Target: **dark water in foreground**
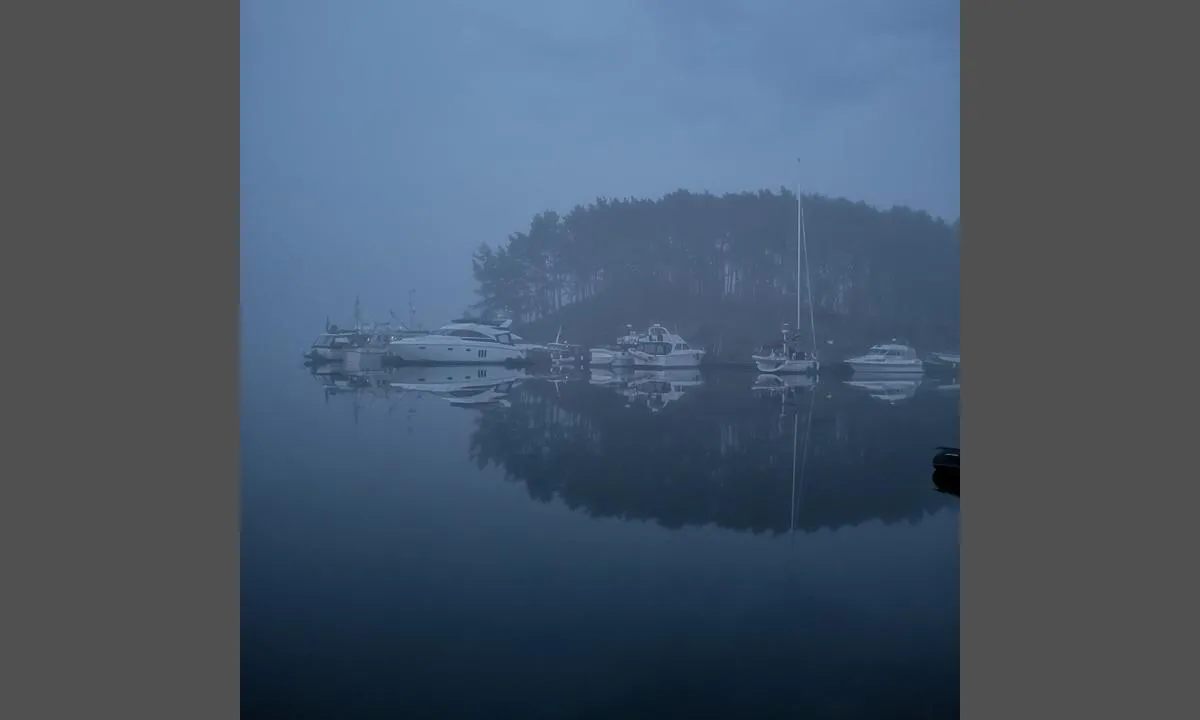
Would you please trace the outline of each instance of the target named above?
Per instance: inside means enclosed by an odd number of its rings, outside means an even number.
[[[598,376],[556,383],[490,367],[485,381],[520,380],[485,391],[438,392],[435,381],[478,379],[479,369],[410,369],[352,380],[286,365],[273,372],[244,370],[242,382],[242,700],[244,717],[341,718],[940,718],[958,717],[958,498],[934,490],[930,464],[935,445],[958,445],[958,392],[953,380],[926,379],[919,388],[856,387],[831,377],[789,397],[753,389],[756,373],[677,371],[663,382],[605,386]]]

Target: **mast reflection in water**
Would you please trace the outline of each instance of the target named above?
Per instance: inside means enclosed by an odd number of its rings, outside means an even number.
[[[837,379],[687,371],[529,374],[526,370],[401,368],[324,376],[317,387],[291,369],[245,387],[243,418],[243,704],[248,715],[379,717],[834,717],[958,717],[958,498],[930,487],[929,458],[937,445],[958,445],[958,393],[943,382],[860,386]]]

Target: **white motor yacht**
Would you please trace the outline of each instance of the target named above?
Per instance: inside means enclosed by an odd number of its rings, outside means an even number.
[[[450,323],[426,335],[398,339],[388,344],[388,355],[404,363],[425,365],[438,364],[500,364],[525,362],[528,358],[529,346],[515,344],[510,328],[511,320],[491,322],[473,320]]]

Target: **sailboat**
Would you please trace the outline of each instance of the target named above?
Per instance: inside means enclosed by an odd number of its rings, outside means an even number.
[[[819,370],[819,362],[815,356],[816,338],[811,289],[811,275],[809,271],[802,193],[798,187],[797,192],[798,218],[797,284],[796,330],[792,330],[786,323],[783,329],[783,342],[772,347],[766,347],[752,357],[759,371],[764,373],[780,374],[815,373]],[[802,351],[798,344],[801,317],[801,300],[799,291],[800,267],[802,253],[807,288],[812,352]]]

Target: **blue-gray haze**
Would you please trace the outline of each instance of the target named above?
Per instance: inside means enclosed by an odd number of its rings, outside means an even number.
[[[448,320],[474,300],[469,254],[482,242],[498,243],[547,208],[563,212],[599,197],[658,196],[678,188],[723,192],[792,186],[801,178],[807,190],[881,205],[906,204],[952,220],[959,215],[959,9],[954,0],[750,0],[566,0],[394,2],[383,0],[243,0],[241,14],[241,274],[244,360],[266,351],[270,340],[306,343],[327,316],[347,321],[357,294],[368,319],[385,319],[390,308],[405,317],[408,290],[415,290],[419,317],[428,325]]]

